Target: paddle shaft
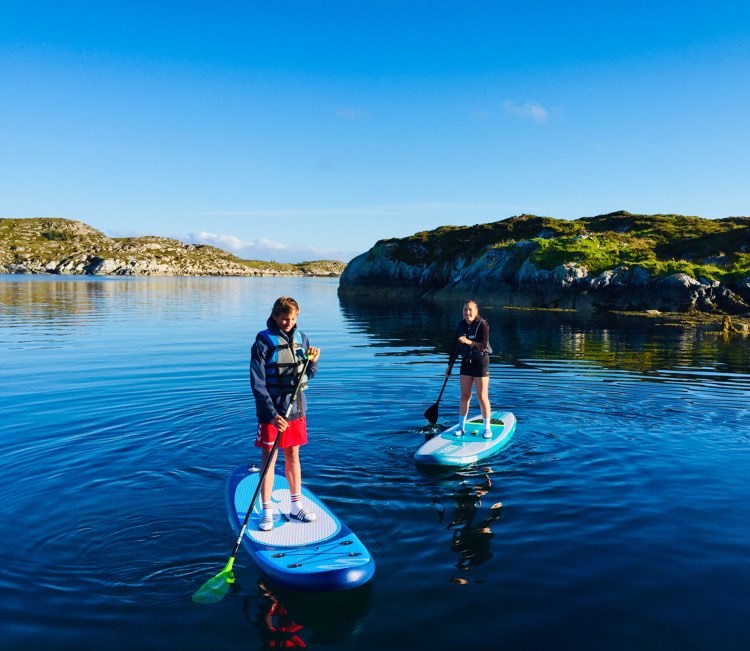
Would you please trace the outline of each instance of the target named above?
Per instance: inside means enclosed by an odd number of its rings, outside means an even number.
[[[446,375],[441,389],[435,404],[439,403],[441,399],[446,386],[449,378],[451,376],[447,375]]]
[[[452,372],[453,367],[458,357],[457,350],[454,350],[450,356],[448,364],[447,373],[443,385],[439,394],[437,402],[439,402],[445,388],[448,380]]]
[[[449,360],[447,372],[441,389],[439,393],[438,397],[434,406],[437,406],[441,399],[444,391],[446,387],[451,372],[457,356],[452,356]]]
[[[230,558],[234,558],[238,552],[250,518],[254,504],[260,491],[267,472],[278,446],[282,432],[277,434],[270,452],[262,469],[258,484],[251,500],[238,537]],[[305,362],[299,377],[297,384],[291,398],[289,406],[283,418],[287,419],[291,413],[292,407],[297,398],[302,386],[302,379],[305,375],[310,359],[306,357]]]

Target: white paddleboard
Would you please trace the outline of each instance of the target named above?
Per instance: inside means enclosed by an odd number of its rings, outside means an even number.
[[[491,413],[491,424],[492,438],[483,438],[484,427],[481,415],[466,421],[463,435],[457,436],[458,424],[426,441],[417,451],[414,456],[417,463],[426,465],[453,466],[467,465],[481,460],[495,454],[508,443],[516,429],[516,417],[510,412],[497,411]]]

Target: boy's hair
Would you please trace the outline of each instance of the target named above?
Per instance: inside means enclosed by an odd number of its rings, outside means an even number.
[[[282,296],[277,299],[274,304],[272,309],[272,313],[275,317],[283,314],[287,314],[300,311],[298,303],[292,297]]]

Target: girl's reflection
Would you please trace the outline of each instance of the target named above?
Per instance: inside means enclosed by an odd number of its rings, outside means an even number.
[[[492,524],[501,518],[502,506],[500,502],[493,504],[487,517],[478,522],[474,522],[481,503],[481,498],[488,493],[492,485],[489,475],[485,474],[479,483],[475,484],[464,483],[455,495],[456,505],[454,509],[452,519],[447,528],[453,530],[451,545],[451,550],[461,556],[455,566],[461,570],[467,570],[472,567],[479,566],[492,558],[492,539],[494,535],[491,528]],[[454,578],[453,581],[459,583],[469,583],[466,578]],[[441,522],[445,512],[440,512]]]

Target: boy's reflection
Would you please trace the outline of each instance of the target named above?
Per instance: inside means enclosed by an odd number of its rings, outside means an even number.
[[[351,590],[327,592],[298,592],[281,589],[259,578],[257,594],[244,598],[243,610],[246,620],[258,630],[261,642],[261,649],[306,648],[308,644],[341,644],[358,629],[370,609],[372,591],[371,582]]]
[[[245,599],[244,611],[247,621],[256,625],[261,639],[261,649],[298,648],[307,648],[307,644],[300,635],[303,627],[294,620],[280,600],[260,581],[258,585],[260,595],[264,598],[259,601],[255,618],[251,616],[252,603],[250,599]]]

